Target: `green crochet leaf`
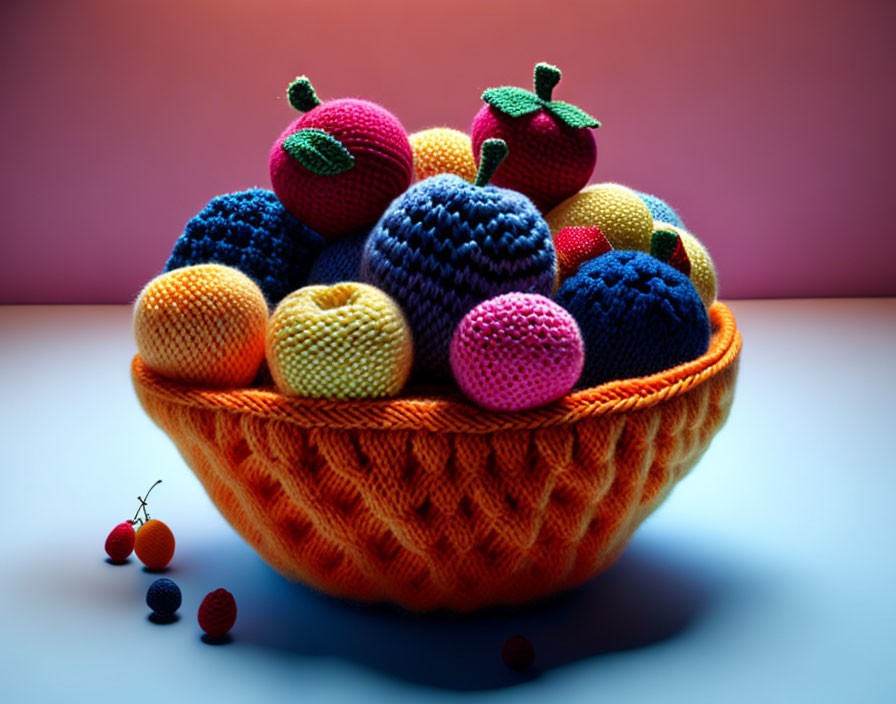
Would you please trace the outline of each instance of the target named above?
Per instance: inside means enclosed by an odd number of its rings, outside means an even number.
[[[535,112],[543,107],[545,103],[533,93],[522,88],[505,86],[486,90],[482,95],[482,99],[494,108],[511,117],[518,117]]]
[[[571,104],[561,101],[552,101],[545,104],[545,107],[553,114],[571,127],[576,128],[595,128],[599,127],[601,123],[590,115],[577,107]]]
[[[650,254],[665,263],[668,263],[677,246],[680,239],[677,233],[667,230],[655,230],[652,235],[650,245]]]
[[[319,175],[335,175],[350,170],[354,165],[355,159],[339,140],[333,137],[323,130],[312,128],[306,128],[293,133],[283,141],[282,148],[308,170]]]

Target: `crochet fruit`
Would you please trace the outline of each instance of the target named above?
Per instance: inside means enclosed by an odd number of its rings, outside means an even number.
[[[346,281],[355,281],[359,279],[362,254],[369,231],[365,229],[357,233],[344,236],[339,239],[328,242],[312,265],[307,281],[308,285],[316,285],[323,284],[328,285]]]
[[[372,225],[391,202],[410,185],[413,173],[413,157],[407,136],[399,120],[383,107],[366,100],[350,98],[321,102],[307,77],[301,76],[290,84],[287,94],[291,106],[304,114],[287,127],[273,145],[270,154],[270,171],[274,192],[290,213],[325,238],[335,238]]]
[[[580,190],[590,179],[596,163],[597,151],[592,129],[601,126],[597,120],[573,105],[552,99],[552,91],[561,78],[560,69],[545,63],[538,63],[534,72],[535,93],[512,87],[492,88],[481,94],[485,104],[475,116],[472,126],[472,148],[476,155],[486,140],[496,138],[505,140],[509,149],[509,155],[496,172],[492,180],[495,185],[513,189],[527,195],[543,213]]]
[[[597,226],[613,248],[619,250],[649,251],[650,241],[654,228],[654,221],[647,206],[630,188],[614,183],[603,183],[589,186],[562,202],[544,216],[555,236],[563,228],[572,226],[579,227]]]
[[[156,519],[152,519],[145,522],[137,531],[135,538],[135,553],[145,566],[151,569],[162,569],[168,565],[175,553],[175,540],[172,532],[166,524]]]
[[[401,309],[389,296],[372,286],[355,282],[344,282],[329,286],[308,286],[293,293],[282,301],[271,317],[266,344],[268,365],[277,388],[284,394],[318,398],[372,398],[395,395],[403,388],[411,369],[413,354],[411,334]]]
[[[528,669],[534,664],[535,656],[535,651],[533,645],[528,639],[521,635],[514,635],[507,639],[503,645],[501,651],[501,658],[507,667],[517,672],[523,672]]]
[[[670,231],[678,235],[689,260],[690,271],[689,276],[706,308],[710,307],[717,297],[717,281],[714,265],[708,251],[696,236],[684,229],[668,223],[655,222],[656,229]]]
[[[182,595],[180,589],[175,582],[167,578],[160,578],[152,583],[148,589],[146,596],[146,603],[155,614],[163,619],[172,617],[181,605],[182,601]]]
[[[678,213],[669,206],[665,201],[654,195],[638,191],[633,191],[647,206],[655,222],[667,223],[680,228],[684,227],[683,223]]]
[[[647,253],[632,251],[611,251],[581,265],[577,273],[561,284],[555,300],[573,315],[581,330],[585,346],[585,363],[579,386],[590,387],[614,380],[644,376],[665,370],[698,357],[707,351],[710,335],[710,327],[706,309],[690,280],[680,272]]]
[[[487,409],[510,411],[524,410],[551,402],[567,394],[577,383],[584,362],[584,349],[581,334],[573,317],[558,304],[541,295],[514,292],[501,295],[478,304],[464,316],[453,336],[450,349],[451,367],[459,387],[468,398]]]
[[[219,588],[205,596],[198,610],[198,621],[201,628],[209,637],[214,639],[223,638],[231,629],[235,622],[237,614],[236,602],[232,594],[223,588]]]
[[[597,226],[589,227],[566,227],[560,230],[553,239],[557,255],[558,272],[561,282],[575,274],[581,264],[611,250],[612,246]]]
[[[105,550],[111,562],[116,563],[123,563],[130,555],[133,552],[135,540],[135,531],[131,521],[124,521],[116,526],[110,533],[107,538],[105,544]]]
[[[201,264],[172,270],[153,279],[142,291],[135,305],[134,330],[139,353],[149,367],[165,377],[190,384],[215,387],[236,387],[248,385],[254,378],[264,358],[264,338],[269,309],[262,292],[252,280],[237,269],[216,264]]]
[[[417,181],[433,176],[446,173],[456,175],[471,183],[476,179],[477,167],[470,136],[457,130],[445,127],[437,127],[416,132],[408,137],[412,148],[415,174]]]
[[[413,334],[416,374],[429,376],[433,380],[450,378],[449,345],[456,327],[465,314],[479,302],[510,291],[550,294],[555,280],[555,254],[548,226],[531,201],[520,193],[488,184],[492,174],[507,154],[507,145],[499,139],[484,142],[476,181],[472,185],[453,175],[438,175],[417,183],[393,202],[369,235],[362,259],[361,278],[389,294],[404,311]]]
[[[254,281],[262,291],[270,306],[274,306],[287,294],[305,284],[312,261],[324,246],[324,240],[316,233],[295,219],[283,206],[271,191],[257,188],[215,197],[187,223],[166,264],[165,271],[192,265],[212,262],[237,268]]]

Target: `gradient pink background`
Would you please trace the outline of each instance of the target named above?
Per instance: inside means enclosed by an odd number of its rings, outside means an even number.
[[[896,154],[896,63],[892,37],[896,4],[887,0],[858,2],[665,0],[499,0],[323,2],[204,0],[170,2],[103,0],[4,2],[0,14],[2,90],[0,129],[3,163],[0,191],[0,303],[129,302],[160,269],[184,223],[214,195],[255,185],[268,187],[267,150],[293,114],[284,98],[285,84],[297,74],[308,73],[323,98],[356,95],[379,101],[397,114],[409,132],[441,123],[468,131],[484,88],[506,84],[526,86],[538,60],[559,64],[565,75],[554,96],[578,104],[602,120],[595,182],[615,180],[665,197],[709,248],[718,266],[722,298],[896,295],[896,237],[892,236],[893,164]]]

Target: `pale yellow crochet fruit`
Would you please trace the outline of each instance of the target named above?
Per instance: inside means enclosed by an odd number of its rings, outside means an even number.
[[[613,183],[604,183],[589,186],[562,202],[546,214],[545,218],[554,237],[562,228],[597,226],[615,250],[628,250],[649,251],[651,237],[654,230],[654,222],[647,206],[634,191],[622,185]]]
[[[470,136],[457,130],[445,127],[437,127],[420,131],[410,135],[409,140],[412,148],[414,169],[417,181],[439,174],[454,174],[471,183],[475,181],[477,170]]]
[[[677,233],[680,237],[684,248],[690,260],[691,269],[690,278],[702,301],[707,308],[714,302],[717,296],[717,280],[713,263],[709,253],[700,241],[692,234],[682,228],[658,221],[654,224],[656,230],[667,230]]]
[[[400,307],[385,293],[370,285],[354,282],[343,282],[331,286],[317,285],[301,288],[283,299],[270,318],[266,341],[266,355],[271,374],[278,389],[286,395],[316,398],[347,399],[375,398],[395,395],[403,388],[412,367],[413,350],[411,333]]]

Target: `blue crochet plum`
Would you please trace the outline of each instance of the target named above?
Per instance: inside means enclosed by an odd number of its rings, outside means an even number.
[[[491,297],[514,291],[537,293],[550,297],[555,277],[555,254],[549,227],[532,202],[519,192],[488,185],[473,185],[454,175],[445,174],[429,178],[414,185],[392,203],[370,234],[363,253],[361,271],[362,280],[380,288],[394,298],[402,308],[413,334],[415,349],[415,375],[434,380],[444,380],[450,377],[449,348],[451,338],[462,317],[477,304]]]
[[[239,269],[258,284],[271,308],[291,292],[305,285],[312,262],[324,245],[323,238],[289,214],[271,190],[255,189],[218,196],[186,224],[183,234],[179,237],[165,266],[165,271],[201,263],[218,263]]]
[[[329,285],[345,281],[359,281],[362,255],[365,243],[370,231],[366,229],[357,233],[340,237],[339,239],[328,241],[314,263],[309,274],[307,284],[312,284]]]
[[[655,221],[664,223],[678,227],[684,228],[684,224],[678,214],[663,200],[653,195],[641,192],[635,191],[636,195],[647,205],[652,217]]]
[[[555,296],[555,301],[572,314],[581,329],[585,345],[585,364],[579,383],[579,387],[592,387],[609,381],[653,374],[697,358],[707,351],[710,337],[710,324],[705,307],[688,277],[649,254],[632,251],[612,251],[582,264],[575,275],[565,280]]]
[[[181,605],[182,601],[181,589],[171,580],[164,577],[153,582],[147,591],[146,600],[147,605],[158,615],[164,617],[169,617],[173,615]]]

